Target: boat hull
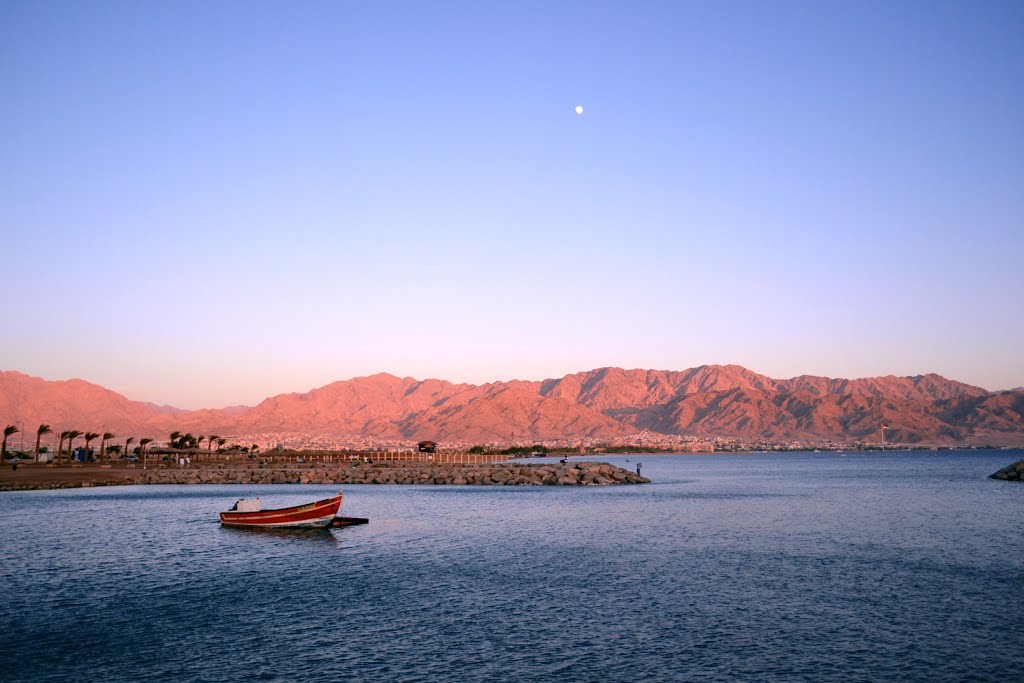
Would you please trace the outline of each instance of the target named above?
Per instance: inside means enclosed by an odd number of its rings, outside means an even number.
[[[321,528],[329,526],[339,510],[342,502],[342,495],[303,505],[271,510],[263,510],[250,512],[230,511],[220,513],[220,522],[226,526],[252,528]]]

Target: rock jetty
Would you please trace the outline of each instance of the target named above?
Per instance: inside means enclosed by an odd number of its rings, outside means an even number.
[[[70,488],[98,486],[152,484],[330,484],[529,485],[560,485],[565,486],[651,483],[649,479],[624,469],[601,462],[468,464],[464,463],[390,462],[374,463],[337,462],[333,463],[205,463],[184,468],[168,467],[137,468],[130,465],[126,468],[92,467],[56,467],[37,465],[12,469],[0,469],[0,491]]]
[[[1001,469],[990,476],[990,478],[1003,480],[1020,481],[1024,481],[1024,459]]]
[[[293,463],[286,465],[253,464],[241,465],[209,465],[197,468],[147,470],[139,475],[134,483],[147,484],[409,484],[434,485],[605,485],[651,483],[649,479],[610,464],[595,462],[578,462],[546,464],[525,464],[511,463],[477,464],[404,462],[389,462],[370,464],[345,463],[334,465]]]

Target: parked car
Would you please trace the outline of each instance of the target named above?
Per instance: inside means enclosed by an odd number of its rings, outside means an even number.
[[[132,463],[136,463],[139,461],[139,457],[137,455],[131,454],[129,455],[128,455],[124,458],[126,462]]]

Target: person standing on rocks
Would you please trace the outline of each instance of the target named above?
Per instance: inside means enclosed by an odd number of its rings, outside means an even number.
[[[636,472],[637,476],[640,476],[641,474],[642,463],[638,462],[636,466]]]

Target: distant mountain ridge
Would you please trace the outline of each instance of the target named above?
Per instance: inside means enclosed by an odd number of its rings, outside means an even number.
[[[1024,391],[994,392],[934,375],[840,379],[803,375],[789,379],[773,379],[736,365],[707,365],[680,371],[602,368],[541,381],[513,381],[475,385],[397,377],[386,373],[335,382],[308,392],[276,395],[254,406],[188,411],[136,401],[84,380],[49,381],[12,371],[0,372],[0,423],[21,424],[26,431],[45,421],[58,432],[67,429],[109,430],[122,435],[148,435],[161,438],[172,430],[229,435],[272,433],[373,437],[382,440],[432,440],[488,443],[527,439],[613,438],[645,430],[661,434],[774,440],[877,440],[884,421],[890,440],[908,443],[986,443],[996,445],[1024,445]]]

